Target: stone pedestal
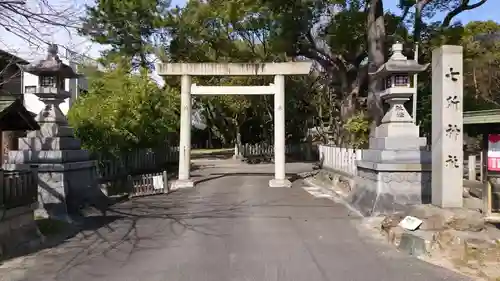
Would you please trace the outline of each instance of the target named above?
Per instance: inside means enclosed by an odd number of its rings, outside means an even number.
[[[358,173],[355,188],[349,199],[352,204],[365,216],[375,216],[381,214],[388,214],[404,210],[410,206],[430,202],[431,194],[431,164],[411,163],[378,163],[363,161],[358,162]]]
[[[89,153],[81,148],[80,141],[73,136],[73,129],[68,126],[66,119],[58,106],[66,96],[59,93],[45,93],[38,96],[47,105],[37,117],[37,121],[40,125],[40,130],[28,133],[26,137],[19,139],[19,151],[9,151],[7,169],[15,169],[17,164],[33,164],[38,166],[38,175],[39,179],[38,186],[38,207],[35,212],[37,216],[61,219],[69,219],[70,214],[78,210],[81,205],[92,200],[98,193],[96,177],[96,166],[94,161],[89,160]]]

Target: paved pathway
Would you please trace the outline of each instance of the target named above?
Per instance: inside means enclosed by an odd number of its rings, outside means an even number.
[[[468,280],[455,274],[398,253],[390,247],[359,235],[356,225],[360,221],[343,206],[327,199],[315,198],[301,188],[300,183],[296,183],[292,189],[266,187],[273,170],[272,165],[241,165],[225,162],[224,168],[209,167],[199,171],[205,175],[212,174],[212,179],[200,183],[195,189],[178,191],[171,194],[137,199],[114,206],[114,211],[109,214],[112,221],[97,229],[90,229],[54,248],[45,250],[30,257],[14,260],[0,267],[0,280],[65,280],[88,281],[92,280],[121,281],[248,281],[322,281],[326,280],[345,281],[399,281]],[[297,170],[309,169],[307,165],[293,164],[287,170]]]

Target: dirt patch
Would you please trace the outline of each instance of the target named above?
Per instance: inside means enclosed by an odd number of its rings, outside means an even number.
[[[485,222],[482,214],[474,210],[460,209],[442,209],[429,205],[421,205],[410,208],[409,212],[390,215],[383,218],[378,225],[380,231],[388,241],[402,251],[433,263],[453,269],[462,273],[482,279],[483,280],[500,281],[500,230],[496,227]],[[409,231],[399,227],[399,223],[407,214],[416,217],[424,221],[417,231]]]

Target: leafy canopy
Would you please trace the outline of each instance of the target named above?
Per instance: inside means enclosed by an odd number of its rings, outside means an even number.
[[[130,74],[130,65],[125,58],[108,64],[106,72],[97,72],[89,73],[89,86],[88,93],[78,99],[71,109],[68,115],[70,124],[76,129],[76,133],[86,147],[93,151],[101,151],[113,153],[140,147],[144,148],[153,147],[164,143],[170,133],[176,132],[178,128],[179,93],[177,89],[166,87],[162,89],[149,77],[146,69],[140,69],[139,73]]]

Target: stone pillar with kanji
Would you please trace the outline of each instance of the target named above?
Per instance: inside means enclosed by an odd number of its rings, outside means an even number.
[[[444,45],[432,51],[432,169],[433,173],[432,178],[432,203],[437,206],[445,208],[459,208],[463,206],[463,78],[462,74],[463,70],[463,50],[462,46]]]

